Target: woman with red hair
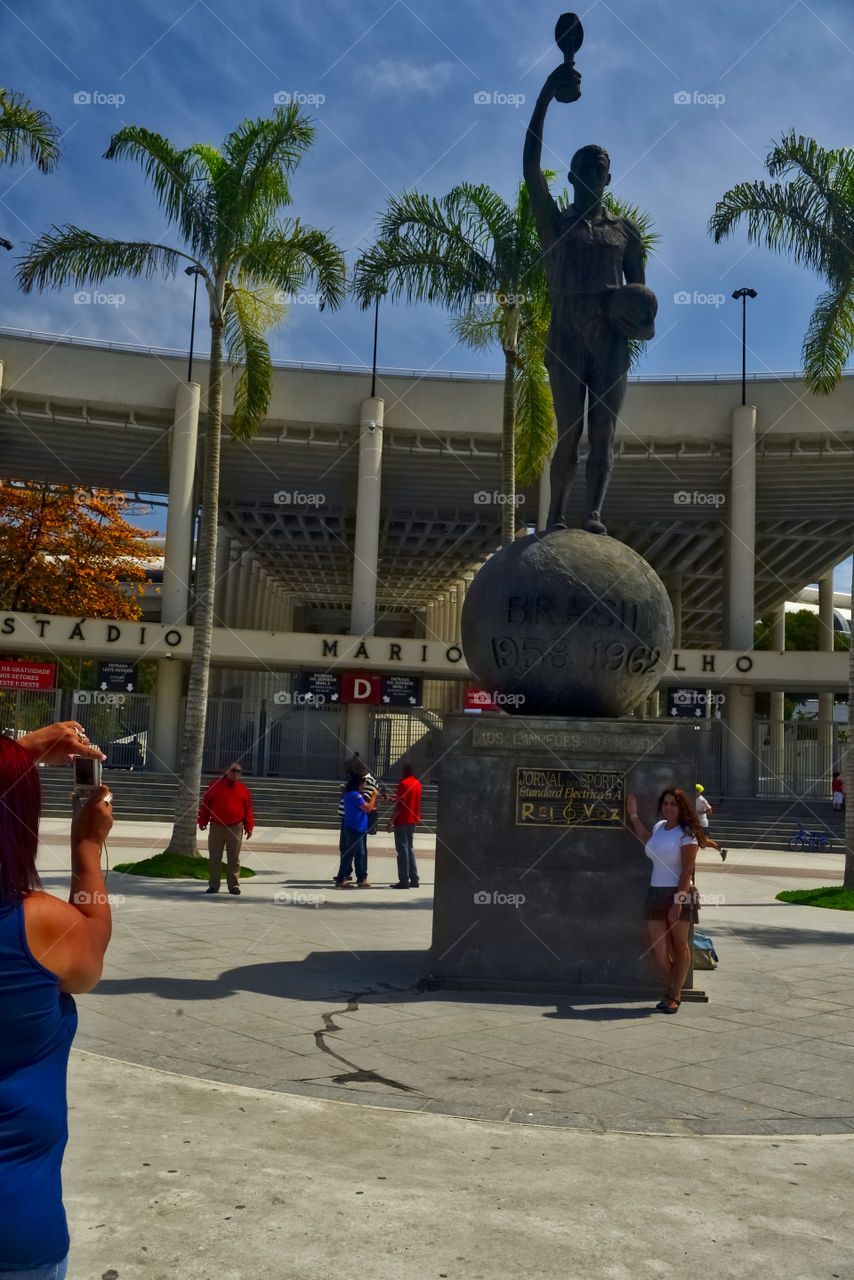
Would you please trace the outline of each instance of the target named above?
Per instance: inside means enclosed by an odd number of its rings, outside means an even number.
[[[112,825],[109,791],[102,785],[85,804],[76,803],[71,832],[71,887],[67,903],[42,891],[36,865],[41,797],[37,764],[67,764],[74,754],[103,760],[103,753],[89,742],[81,725],[69,720],[13,740],[0,735],[0,1206],[0,1279],[61,1280],[67,1273],[69,1240],[61,1191],[61,1164],[67,1137],[66,1069],[77,1018],[72,994],[90,990],[98,982],[111,930],[110,912],[100,866],[101,848]]]
[[[660,818],[649,832],[643,825],[638,813],[638,802],[634,795],[627,795],[627,815],[634,833],[644,844],[646,854],[652,864],[646,911],[651,951],[665,987],[665,995],[656,1008],[665,1014],[676,1014],[680,1006],[683,986],[691,965],[689,945],[691,923],[696,923],[696,909],[690,898],[698,847],[719,847],[706,834],[700,825],[693,805],[682,789],[672,788],[664,791],[659,798],[657,808]]]

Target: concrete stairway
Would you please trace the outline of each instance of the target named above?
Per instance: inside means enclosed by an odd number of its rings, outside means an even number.
[[[798,801],[724,798],[708,795],[714,809],[710,822],[710,836],[726,847],[785,849],[800,820],[809,830],[827,830],[832,842],[830,847],[840,852],[844,846],[844,818],[833,814],[829,800]],[[341,788],[337,781],[263,778],[248,777],[257,825],[332,829],[338,826],[337,807]],[[109,769],[103,774],[114,792],[116,817],[136,821],[172,821],[177,785],[172,775]],[[43,813],[57,815],[69,813],[70,770],[42,769]],[[436,829],[437,788],[425,786],[422,801],[422,818],[426,829]],[[390,806],[382,805],[381,815],[390,813]],[[204,787],[213,779],[205,776]]]
[[[725,847],[786,849],[789,839],[795,834],[800,821],[809,831],[826,831],[831,841],[829,848],[838,852],[844,850],[844,816],[833,814],[830,800],[809,799],[805,801],[787,800],[727,798],[707,795],[715,810],[710,818],[709,835]]]
[[[337,808],[340,795],[340,784],[335,781],[246,777],[252,797],[256,824],[262,826],[321,828],[338,828]],[[173,775],[119,770],[104,770],[104,779],[113,790],[115,818],[136,821],[172,821],[177,785]],[[45,769],[40,771],[43,796],[43,813],[56,816],[70,813],[71,770]],[[436,817],[436,788],[424,786],[422,798],[422,821],[426,829],[434,829]],[[381,821],[391,813],[391,806],[383,803],[380,807]],[[214,779],[206,775],[203,779],[203,789]]]

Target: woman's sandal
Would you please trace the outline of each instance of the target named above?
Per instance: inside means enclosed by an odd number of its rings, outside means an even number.
[[[665,996],[656,1007],[656,1009],[666,1014],[673,1014],[677,1013],[681,1003],[680,999],[670,996]]]

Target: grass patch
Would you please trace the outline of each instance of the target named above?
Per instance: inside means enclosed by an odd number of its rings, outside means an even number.
[[[815,888],[782,891],[776,895],[777,899],[784,902],[845,911],[854,911],[854,890],[848,890],[840,886],[828,886]]]
[[[209,880],[209,859],[204,856],[195,856],[164,852],[140,861],[115,864],[113,870],[116,872],[160,878],[188,878],[205,881]],[[255,872],[246,867],[241,867],[240,878],[254,877]]]

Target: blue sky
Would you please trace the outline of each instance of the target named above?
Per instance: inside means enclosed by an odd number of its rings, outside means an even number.
[[[47,109],[66,134],[63,164],[53,176],[7,168],[0,184],[0,233],[21,245],[52,222],[74,222],[107,235],[174,239],[134,165],[100,159],[112,132],[125,123],[140,123],[166,134],[179,146],[198,139],[217,142],[244,117],[269,114],[276,93],[303,93],[317,129],[315,146],[293,180],[294,214],[331,232],[352,260],[368,242],[387,195],[413,185],[439,196],[461,179],[486,182],[510,197],[519,177],[524,129],[542,79],[561,60],[552,37],[559,6],[531,0],[525,7],[502,0],[288,0],[247,0],[239,7],[212,0],[121,4],[30,0],[17,17],[3,5],[4,81]],[[800,367],[800,343],[819,284],[814,277],[736,236],[719,248],[711,244],[705,225],[717,198],[731,183],[761,176],[770,142],[791,126],[829,146],[848,144],[854,44],[854,7],[846,0],[677,3],[673,0],[598,0],[581,11],[586,39],[576,61],[583,77],[581,101],[549,111],[544,162],[563,171],[578,144],[597,141],[612,152],[613,190],[649,211],[664,239],[647,275],[660,300],[658,331],[641,373],[737,372],[740,361],[740,307],[729,295],[745,283],[760,291],[749,315],[750,369],[784,371]],[[0,263],[5,324],[156,345],[187,347],[191,281],[118,282],[104,289],[125,302],[75,305],[72,290],[23,298],[11,278],[12,253]],[[441,310],[399,304],[381,316],[380,362],[391,367],[500,369],[500,358],[457,348]],[[371,347],[371,319],[351,305],[332,315],[298,303],[272,344],[276,357],[340,363],[367,362]],[[75,94],[101,95],[114,101],[74,102]]]
[[[524,6],[503,0],[244,0],[240,7],[217,0],[141,0],[135,5],[31,0],[16,13],[2,4],[3,82],[46,109],[65,133],[62,167],[49,177],[17,166],[0,177],[0,233],[21,246],[52,223],[72,222],[106,235],[175,241],[135,165],[101,159],[111,134],[124,123],[145,124],[181,146],[199,140],[218,142],[242,119],[271,113],[275,94],[302,94],[316,125],[316,145],[293,179],[293,215],[330,231],[352,262],[365,245],[388,195],[412,186],[438,196],[463,179],[487,183],[511,198],[519,177],[523,139],[530,109],[546,74],[562,60],[552,38],[559,5],[531,0]],[[577,145],[598,141],[612,153],[613,191],[650,212],[663,241],[647,277],[659,297],[658,336],[648,348],[640,373],[734,373],[740,369],[740,304],[730,300],[733,289],[747,284],[760,292],[748,311],[748,370],[784,372],[800,368],[800,344],[820,282],[808,272],[747,243],[742,232],[716,248],[705,230],[717,198],[733,183],[760,177],[771,142],[792,126],[829,147],[849,144],[854,63],[854,9],[849,0],[702,0],[598,0],[580,9],[586,37],[576,61],[583,78],[580,102],[549,109],[543,163],[564,172]],[[192,285],[188,279],[114,282],[102,291],[124,299],[75,305],[73,289],[25,298],[13,284],[13,253],[0,258],[4,325],[183,349],[188,343]],[[398,304],[381,313],[379,362],[386,367],[501,371],[501,354],[475,354],[454,344],[442,310]],[[275,358],[350,364],[371,361],[372,319],[351,304],[331,315],[306,302],[295,305],[271,344]]]

